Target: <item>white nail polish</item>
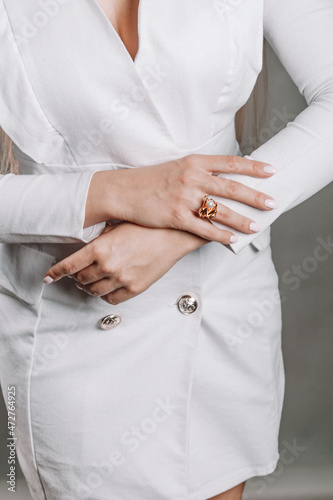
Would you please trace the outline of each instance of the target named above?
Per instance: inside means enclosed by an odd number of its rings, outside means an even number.
[[[238,237],[236,235],[232,235],[230,238],[230,243],[234,243],[238,241]]]
[[[45,284],[49,284],[53,282],[54,281],[53,278],[52,278],[49,276],[48,276],[44,278],[43,281]]]
[[[270,174],[275,174],[277,171],[278,170],[274,167],[270,165],[266,165],[263,169],[264,172]]]
[[[265,206],[272,209],[278,208],[276,207],[278,206],[276,201],[275,200],[267,199],[265,201]]]
[[[260,225],[254,222],[252,222],[249,227],[251,231],[255,232],[259,232],[261,229]]]

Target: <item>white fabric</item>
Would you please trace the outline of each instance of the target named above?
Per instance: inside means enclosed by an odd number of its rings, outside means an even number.
[[[251,154],[245,157],[269,163],[277,168],[278,173],[268,180],[247,179],[246,184],[271,195],[278,203],[278,209],[267,212],[260,212],[250,207],[229,200],[224,203],[228,206],[257,221],[260,225],[263,231],[269,226],[283,213],[304,201],[333,180],[333,38],[332,34],[333,8],[332,2],[323,0],[315,1],[266,0],[264,12],[264,34],[290,75],[309,106],[293,121],[288,123],[287,127]],[[236,231],[239,240],[232,247],[237,254],[246,244],[255,239],[256,235],[248,236]]]
[[[20,462],[35,500],[102,500],[132,498],[139,500],[205,500],[255,475],[272,472],[278,458],[277,440],[283,399],[284,379],[281,349],[281,315],[277,277],[270,254],[270,224],[283,212],[305,199],[332,181],[333,85],[332,0],[194,0],[141,0],[139,14],[139,51],[134,63],[96,0],[0,0],[0,124],[14,141],[22,175],[0,178],[0,292],[1,323],[0,379],[3,390],[9,385],[17,385],[17,444]],[[83,229],[86,195],[95,171],[150,165],[189,154],[241,154],[235,137],[234,114],[249,97],[262,64],[262,34],[267,37],[310,105],[294,122],[250,156],[277,166],[279,172],[269,180],[240,179],[276,197],[280,208],[270,212],[255,211],[254,219],[263,227],[260,235],[239,235],[239,241],[228,248],[213,242],[187,255],[146,292],[116,308],[78,290],[69,278],[45,287],[42,277],[51,264],[82,247],[103,226]],[[185,291],[198,296],[199,309],[188,317],[179,312],[175,302]],[[107,333],[99,329],[99,319],[110,313],[122,316],[121,324]],[[251,209],[241,205],[241,212],[251,214]]]
[[[83,229],[82,241],[87,242],[91,241],[101,234],[101,233],[105,227],[105,223],[101,223]]]
[[[64,96],[64,89],[54,77],[54,63],[59,71],[62,63],[55,53],[49,60],[40,38],[50,36],[61,37],[60,22],[66,23],[69,13],[76,10],[75,0],[54,2],[25,2],[24,10],[18,2],[1,2],[0,34],[3,48],[0,61],[0,71],[7,76],[1,83],[1,123],[7,132],[21,148],[37,162],[46,163],[54,166],[82,164],[87,157],[82,135],[74,148],[70,140],[76,126],[89,138],[88,145],[96,160],[107,164],[128,162],[130,166],[136,166],[141,156],[134,152],[160,144],[153,157],[146,150],[142,158],[143,164],[174,157],[196,149],[210,131],[210,137],[231,122],[237,108],[247,99],[260,67],[260,28],[250,31],[250,25],[244,29],[245,18],[240,14],[243,1],[212,1],[213,25],[227,15],[232,22],[216,38],[212,37],[212,44],[220,43],[227,47],[213,78],[205,81],[202,77],[192,91],[166,77],[170,65],[168,52],[162,59],[153,53],[149,37],[156,36],[155,30],[146,31],[145,22],[149,22],[149,14],[164,22],[163,8],[151,6],[146,1],[142,8],[145,14],[141,23],[141,43],[136,65],[142,80],[139,84],[135,74],[129,74],[128,84],[136,83],[132,106],[140,103],[140,91],[151,88],[151,94],[145,97],[151,115],[158,114],[159,122],[167,122],[168,130],[159,130],[161,137],[157,138],[149,134],[150,141],[144,140],[136,147],[131,143],[132,155],[127,151],[123,159],[121,135],[123,129],[110,122],[110,114],[97,113],[93,123],[85,124],[81,112],[69,119],[65,110],[66,101],[60,111],[56,107],[68,96],[67,111],[81,104],[80,92],[75,102],[71,91]],[[265,4],[263,29],[266,37],[289,72],[310,106],[282,131],[251,155],[255,159],[272,163],[280,171],[274,178],[264,181],[255,179],[241,180],[258,189],[264,189],[279,200],[279,209],[269,212],[259,212],[230,201],[226,204],[257,220],[263,231],[282,213],[308,198],[332,180],[332,102],[333,44],[330,28],[332,7],[329,1],[321,0],[315,4],[309,0],[300,7],[305,14],[300,16],[299,3],[282,0],[278,9],[275,0],[268,0]],[[12,204],[1,205],[1,238],[5,241],[59,241],[59,236],[82,239],[83,212],[90,175],[86,172],[81,175],[80,192],[76,193],[80,176],[67,176],[62,188],[55,200],[48,192],[49,185],[62,179],[46,177],[36,183],[33,178],[14,179],[18,194],[11,179],[2,180],[3,190],[10,193]],[[91,90],[99,88],[105,81],[101,72],[104,63],[110,59],[106,50],[110,27],[106,19],[97,19],[104,46],[97,49],[91,37],[86,37],[87,51],[95,60],[88,70],[93,73]],[[32,80],[38,78],[38,71],[32,73],[19,55],[34,59],[38,52],[42,51],[39,63],[49,75],[49,90],[62,99],[41,103],[42,98],[34,90]],[[112,103],[111,110],[126,128],[131,120],[131,130],[139,127],[145,135],[137,109],[128,110],[115,99]],[[259,236],[238,233],[239,241],[231,246],[236,253]],[[52,204],[49,211],[44,211],[44,218],[32,216],[39,211],[41,198],[36,193],[44,192]],[[112,130],[117,148],[111,150],[111,143],[100,144],[103,128]],[[60,210],[65,206],[72,217],[49,220],[53,210]],[[178,18],[193,19],[198,11],[189,14],[186,3],[177,9]],[[95,2],[83,6],[81,16],[92,16],[91,10],[99,9]],[[175,25],[173,16],[169,16],[170,25],[166,21],[160,28],[160,36]],[[82,30],[78,30],[75,41],[78,51],[85,43]],[[11,228],[8,224],[14,211],[22,223]],[[20,209],[20,186],[27,195],[27,203]],[[257,21],[261,19],[262,1],[253,10]],[[25,95],[24,114],[30,119],[24,120],[18,95]],[[214,56],[198,62],[203,69],[214,61]],[[247,34],[252,38],[245,50],[241,43]],[[71,46],[75,45],[69,30],[64,37]],[[72,87],[79,83],[72,65]],[[205,28],[199,24],[191,26],[197,33]],[[214,53],[205,40],[205,49],[210,55]],[[155,106],[156,101],[163,112],[163,120]],[[241,38],[234,37],[238,29],[244,31]],[[5,8],[12,12],[10,25]],[[191,74],[187,74],[182,85],[187,85]],[[170,144],[169,136],[172,130],[174,144]],[[170,106],[166,95],[170,96],[174,105]],[[234,56],[234,64],[230,64],[230,53]],[[36,203],[28,203],[30,194]],[[36,85],[43,85],[44,80],[40,78]],[[21,13],[14,16],[19,4]],[[0,200],[4,200],[6,195],[1,192]],[[126,90],[119,81],[123,95]],[[189,47],[185,44],[183,56]],[[189,107],[195,115],[189,116]],[[208,76],[212,68],[206,67]],[[63,77],[63,85],[69,82]],[[18,44],[14,40],[15,30]],[[318,165],[314,170],[313,161]]]

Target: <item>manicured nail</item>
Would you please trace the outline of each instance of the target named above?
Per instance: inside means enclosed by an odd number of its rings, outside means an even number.
[[[252,222],[249,227],[251,231],[255,232],[259,232],[261,229],[260,225],[254,222]]]
[[[265,201],[265,206],[272,209],[277,208],[277,206],[278,206],[276,201],[275,200],[267,199]]]
[[[44,283],[49,284],[53,282],[55,280],[49,276],[46,276],[43,280]]]
[[[230,243],[234,243],[238,241],[238,237],[236,235],[232,235],[230,238]]]
[[[263,169],[264,172],[270,174],[275,174],[277,171],[278,170],[274,167],[270,165],[266,165]]]

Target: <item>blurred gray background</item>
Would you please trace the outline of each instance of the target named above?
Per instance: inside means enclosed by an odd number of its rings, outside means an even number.
[[[313,252],[318,244],[317,238],[333,238],[333,213],[332,209],[333,185],[330,185],[309,200],[282,216],[272,227],[272,245],[274,261],[280,277],[280,288],[283,304],[283,346],[286,375],[286,393],[280,433],[281,462],[275,472],[269,476],[248,481],[243,500],[257,499],[268,500],[333,500],[333,286],[333,254],[324,262],[313,263]],[[269,100],[267,126],[263,132],[262,140],[266,141],[276,133],[276,118],[273,131],[269,125],[271,119],[279,117],[285,108],[288,115],[296,116],[307,104],[273,53],[268,46],[269,76]],[[5,476],[7,472],[7,417],[2,399],[0,405],[0,500],[14,497],[7,489]],[[23,477],[19,477],[15,496],[16,500],[26,500],[30,498]],[[303,277],[297,282],[291,280],[295,270],[298,265]],[[281,129],[286,125],[281,119]]]

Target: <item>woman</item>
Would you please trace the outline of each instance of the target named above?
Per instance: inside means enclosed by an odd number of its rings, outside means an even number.
[[[1,43],[0,124],[13,142],[21,176],[3,175],[0,185],[1,249],[1,385],[17,387],[17,451],[34,499],[205,500],[209,498],[240,500],[246,479],[274,471],[278,459],[277,440],[282,403],[284,378],[280,342],[280,307],[276,273],[271,257],[269,227],[278,216],[307,198],[332,181],[333,87],[333,6],[330,0],[271,0],[251,2],[239,0],[165,2],[154,0],[48,0],[0,1]],[[263,33],[310,104],[288,127],[244,159],[236,139],[235,114],[249,98],[262,65]]]

